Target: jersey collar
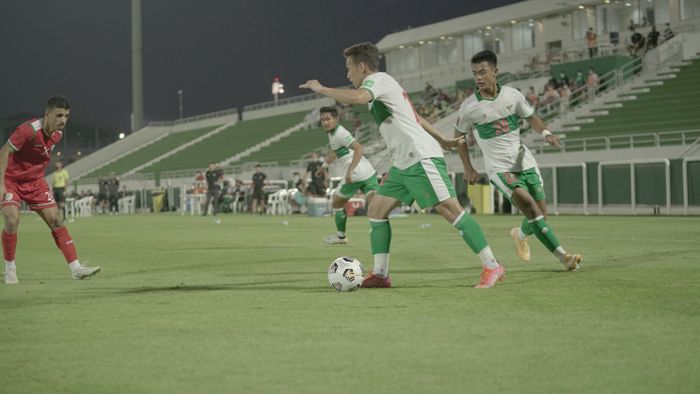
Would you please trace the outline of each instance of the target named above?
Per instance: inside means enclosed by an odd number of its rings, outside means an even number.
[[[478,89],[476,90],[475,95],[478,101],[486,100],[487,101],[494,101],[499,96],[502,89],[500,84],[497,83],[496,88],[496,96],[493,98],[488,99],[482,97]]]

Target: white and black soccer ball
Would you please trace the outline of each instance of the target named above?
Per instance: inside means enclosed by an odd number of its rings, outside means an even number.
[[[353,291],[360,287],[364,279],[364,270],[360,261],[352,257],[343,256],[338,258],[333,261],[328,269],[328,279],[331,286],[338,291],[344,292]]]

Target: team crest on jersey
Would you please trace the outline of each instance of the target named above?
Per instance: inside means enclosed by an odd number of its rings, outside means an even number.
[[[13,195],[12,193],[5,193],[4,196],[4,201],[12,201]]]
[[[506,105],[506,109],[508,113],[511,113],[513,109],[513,104],[511,103]]]

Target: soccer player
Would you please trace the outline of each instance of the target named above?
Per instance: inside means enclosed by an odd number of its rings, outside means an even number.
[[[55,163],[56,167],[56,170],[53,175],[53,194],[58,208],[62,215],[62,220],[65,220],[65,189],[69,178],[69,174],[67,170],[63,167],[63,162],[59,160]]]
[[[338,123],[338,110],[334,107],[324,107],[320,109],[320,122],[328,135],[331,151],[327,154],[322,167],[317,172],[324,171],[336,159],[345,167],[345,175],[340,185],[334,192],[332,203],[334,214],[337,234],[324,237],[324,241],[330,245],[347,243],[346,232],[347,215],[344,207],[348,200],[353,197],[357,190],[361,190],[366,196],[367,207],[378,187],[376,171],[368,160],[362,155],[363,147],[343,126]]]
[[[478,254],[483,265],[483,271],[477,288],[492,287],[505,276],[505,269],[495,258],[477,222],[465,212],[455,197],[454,189],[448,175],[441,146],[450,147],[458,145],[459,139],[446,139],[429,123],[415,113],[407,93],[390,75],[378,71],[381,54],[374,44],[366,42],[354,45],[345,50],[347,74],[355,89],[335,89],[326,87],[316,80],[310,80],[300,86],[347,104],[368,104],[371,116],[379,126],[380,132],[392,154],[393,164],[384,183],[379,187],[368,209],[371,228],[370,238],[374,264],[373,271],[363,282],[363,287],[391,287],[389,272],[389,255],[392,232],[387,214],[400,203],[411,204],[415,201],[423,208],[434,207],[438,213],[459,230],[461,235],[474,253]]]
[[[50,160],[50,152],[62,137],[62,132],[69,118],[70,106],[67,100],[60,96],[49,97],[47,106],[42,119],[33,119],[18,126],[0,150],[0,178],[5,181],[0,183],[0,193],[3,197],[2,210],[5,225],[2,234],[2,242],[5,264],[5,274],[4,279],[6,284],[17,284],[18,280],[16,272],[15,255],[17,240],[17,231],[20,217],[19,210],[22,200],[44,220],[49,227],[56,244],[63,254],[74,279],[82,279],[93,276],[100,271],[100,267],[81,266],[74,243],[59,215],[56,203],[44,178],[44,172]]]
[[[471,58],[472,71],[478,90],[461,104],[456,128],[458,135],[471,132],[483,153],[486,170],[491,182],[513,203],[527,216],[522,222],[521,227],[511,229],[511,237],[515,240],[517,254],[524,261],[530,261],[530,252],[526,237],[534,233],[543,245],[558,258],[568,270],[577,270],[582,259],[580,255],[567,253],[560,244],[551,228],[545,221],[546,203],[540,173],[532,153],[521,143],[519,125],[521,117],[527,119],[533,130],[543,136],[547,144],[560,147],[560,139],[549,131],[522,94],[517,89],[497,84],[496,79],[498,71],[496,55],[490,51],[481,51]],[[463,163],[465,180],[472,184],[476,181],[478,174],[471,165],[467,145],[460,145],[458,149]]]
[[[262,168],[259,164],[255,166],[255,171],[252,177],[253,188],[252,199],[252,210],[254,214],[257,213],[263,214],[266,210],[266,196],[263,188],[267,183],[267,176],[262,172]],[[260,212],[258,212],[258,207],[260,208]]]

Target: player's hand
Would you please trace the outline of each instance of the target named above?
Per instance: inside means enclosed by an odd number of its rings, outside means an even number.
[[[445,149],[450,150],[458,146],[458,145],[465,144],[466,142],[464,135],[455,138],[451,138],[443,139],[441,142],[442,147]]]
[[[471,185],[475,184],[479,177],[479,173],[475,170],[472,168],[473,169],[466,170],[463,177],[464,181]]]
[[[315,80],[309,80],[303,84],[299,85],[299,88],[308,89],[309,89],[317,93],[324,87],[319,81],[314,79]]]
[[[345,178],[345,182],[346,184],[350,184],[354,183],[352,181],[351,173],[346,173]]]
[[[325,170],[323,167],[321,167],[315,172],[315,176],[320,177],[324,174]]]
[[[552,135],[548,135],[544,138],[545,140],[549,145],[561,148],[561,143],[559,137],[553,134]]]

